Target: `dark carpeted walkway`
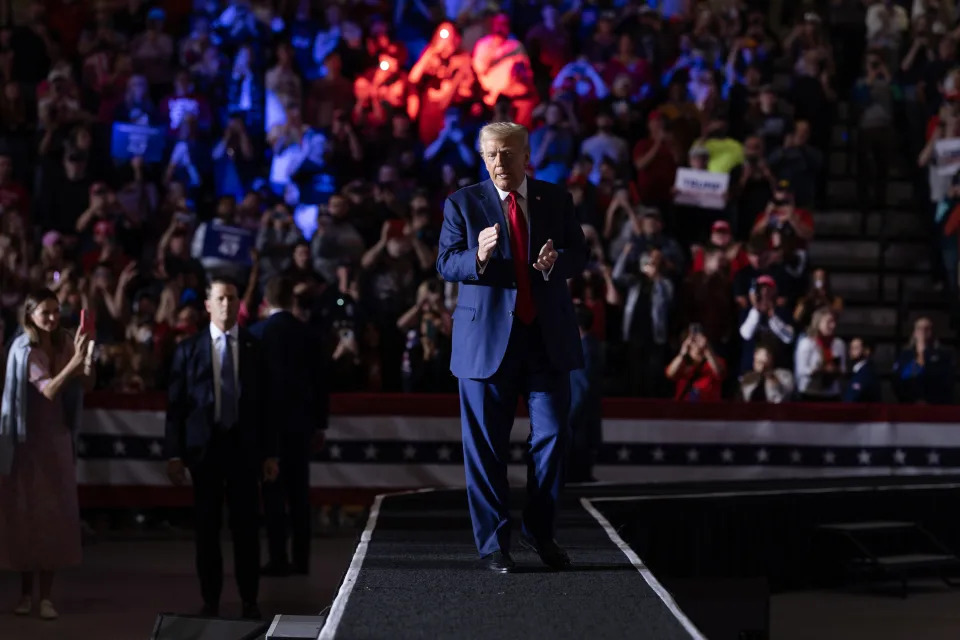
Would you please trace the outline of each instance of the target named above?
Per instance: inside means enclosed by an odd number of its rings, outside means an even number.
[[[564,508],[558,528],[558,540],[568,551],[575,566],[570,572],[554,573],[543,567],[536,555],[514,546],[512,553],[520,571],[510,575],[495,575],[481,568],[472,539],[465,493],[457,490],[385,497],[367,546],[361,540],[360,551],[367,547],[362,564],[356,556],[352,568],[360,567],[348,596],[350,572],[331,613],[331,619],[322,636],[343,639],[390,638],[471,639],[550,638],[556,640],[590,638],[648,638],[658,640],[688,639],[692,637],[595,519],[571,496]],[[513,504],[520,508],[522,496],[516,495]]]

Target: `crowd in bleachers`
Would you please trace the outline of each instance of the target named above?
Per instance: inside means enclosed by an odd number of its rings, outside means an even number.
[[[868,340],[835,334],[844,301],[830,290],[830,274],[810,263],[807,247],[816,240],[813,211],[828,205],[827,168],[839,100],[854,105],[859,199],[865,211],[884,209],[890,164],[903,149],[929,169],[930,224],[944,260],[938,275],[956,291],[960,184],[942,169],[952,161],[936,143],[959,135],[955,17],[938,0],[785,2],[775,17],[765,1],[560,0],[556,2],[260,0],[46,0],[0,15],[0,314],[6,340],[17,326],[16,314],[28,290],[45,286],[57,291],[66,325],[76,325],[81,307],[95,312],[99,386],[123,393],[162,388],[174,345],[203,325],[204,281],[213,274],[241,282],[243,324],[259,318],[265,281],[282,273],[296,282],[296,313],[325,335],[335,390],[446,391],[457,388],[447,369],[455,287],[439,280],[434,267],[443,200],[454,190],[487,177],[476,148],[477,131],[485,122],[511,120],[530,128],[530,175],[567,186],[592,252],[587,270],[570,284],[585,332],[602,345],[605,393],[690,400],[880,399]],[[902,401],[950,402],[954,363],[922,319],[894,371],[894,388]],[[687,188],[678,171],[719,186],[717,194]]]

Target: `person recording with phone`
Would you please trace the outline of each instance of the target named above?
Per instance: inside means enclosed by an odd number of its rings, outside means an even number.
[[[791,183],[787,180],[781,179],[776,184],[773,191],[772,198],[767,204],[765,210],[758,215],[754,223],[751,235],[770,236],[773,232],[782,231],[788,227],[790,231],[804,245],[812,239],[814,233],[812,213],[796,206]]]
[[[716,354],[699,323],[692,323],[689,328],[682,342],[680,351],[668,365],[665,372],[666,378],[676,384],[674,400],[686,402],[717,401],[722,400],[722,384],[726,374],[726,362]]]
[[[56,619],[58,614],[50,599],[55,570],[80,564],[82,553],[75,461],[74,437],[80,425],[84,392],[92,389],[95,381],[93,354],[92,323],[81,321],[81,329],[71,336],[60,324],[60,304],[55,294],[46,288],[28,295],[21,312],[22,334],[13,340],[8,351],[0,417],[0,569],[21,572],[21,598],[13,614],[28,615],[33,610],[35,577],[39,577],[39,615],[46,620]]]

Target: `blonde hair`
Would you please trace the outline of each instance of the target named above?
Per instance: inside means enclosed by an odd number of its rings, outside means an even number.
[[[515,140],[522,141],[523,148],[526,149],[529,145],[529,132],[525,126],[512,122],[491,122],[481,128],[478,139],[478,151],[482,152],[482,145],[485,139],[504,140]]]
[[[31,346],[38,346],[40,343],[40,330],[32,319],[32,314],[40,305],[51,299],[59,305],[59,301],[55,294],[49,289],[41,289],[28,294],[21,310],[21,325],[25,334],[28,336]],[[63,342],[65,330],[61,327],[51,333],[51,339],[54,345],[59,348]]]
[[[836,319],[837,315],[831,306],[821,306],[813,312],[811,320],[807,330],[807,335],[815,339],[819,334],[819,327],[825,317],[829,316]]]

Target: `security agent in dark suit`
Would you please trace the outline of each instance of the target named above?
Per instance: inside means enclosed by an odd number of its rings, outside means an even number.
[[[279,444],[280,473],[277,482],[264,484],[262,490],[269,546],[269,561],[261,571],[262,575],[278,576],[309,573],[310,535],[309,468],[311,453],[322,443],[323,433],[327,426],[329,392],[321,342],[313,329],[293,315],[294,289],[293,280],[278,275],[269,281],[265,289],[265,299],[270,308],[269,317],[251,327],[251,333],[260,340],[266,365],[265,402],[269,408],[271,424],[275,425]],[[292,566],[288,560],[287,542],[292,532]],[[289,508],[289,531],[286,523]]]
[[[271,483],[278,476],[277,441],[267,422],[262,394],[266,382],[260,346],[250,334],[236,325],[240,303],[237,286],[228,280],[215,278],[208,284],[205,306],[211,320],[209,328],[181,342],[175,351],[170,376],[165,445],[168,459],[168,474],[174,484],[185,484],[187,468],[193,481],[195,516],[196,563],[204,605],[200,615],[218,616],[223,577],[220,537],[223,502],[227,503],[234,548],[234,567],[244,618],[259,619],[260,613],[257,603],[259,580],[258,498],[260,477]]]
[[[850,341],[849,350],[849,360],[851,364],[851,373],[849,381],[843,395],[843,402],[872,403],[881,401],[881,391],[880,380],[875,367],[871,360],[872,348],[863,338],[855,338]]]

